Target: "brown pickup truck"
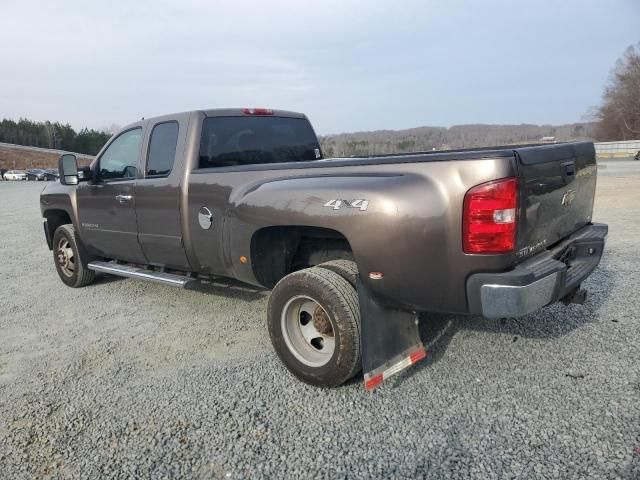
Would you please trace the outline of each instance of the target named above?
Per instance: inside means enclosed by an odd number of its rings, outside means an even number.
[[[593,144],[585,142],[349,158],[324,159],[316,135],[304,114],[266,109],[226,109],[188,112],[144,120],[127,126],[108,142],[90,166],[79,170],[74,155],[63,155],[60,160],[60,182],[47,186],[40,196],[46,238],[61,280],[71,288],[89,285],[98,272],[153,281],[184,288],[214,277],[230,277],[272,290],[267,313],[267,325],[275,350],[289,370],[302,380],[317,386],[338,386],[363,369],[366,389],[374,388],[385,379],[426,356],[418,331],[417,312],[445,312],[502,318],[526,315],[556,301],[581,303],[586,299],[580,283],[597,267],[603,252],[608,226],[591,223],[597,171]]]

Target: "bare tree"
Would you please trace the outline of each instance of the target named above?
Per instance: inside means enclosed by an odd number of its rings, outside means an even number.
[[[598,140],[606,141],[635,139],[640,138],[640,42],[635,46],[628,47],[624,54],[617,62],[611,74],[611,79],[604,92],[602,105],[596,110],[595,114],[597,121],[596,136]]]

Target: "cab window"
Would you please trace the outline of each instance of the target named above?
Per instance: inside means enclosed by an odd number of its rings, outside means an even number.
[[[136,128],[127,131],[121,134],[110,144],[102,155],[99,160],[98,175],[100,179],[105,180],[123,179],[136,178],[137,172],[138,159],[142,137],[142,128]]]

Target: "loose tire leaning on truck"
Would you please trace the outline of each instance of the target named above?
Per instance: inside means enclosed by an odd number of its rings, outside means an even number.
[[[62,281],[68,286],[75,288],[82,287],[91,284],[95,278],[95,272],[86,268],[89,261],[89,256],[83,246],[78,242],[74,227],[72,224],[65,224],[57,228],[54,234],[53,241],[53,251],[54,261],[58,273]]]
[[[277,353],[287,368],[299,379],[314,386],[325,387],[335,387],[345,382],[355,375],[361,367],[360,330],[360,316],[357,293],[347,280],[329,269],[315,267],[298,271],[285,276],[274,288],[269,301],[267,321],[271,341]]]

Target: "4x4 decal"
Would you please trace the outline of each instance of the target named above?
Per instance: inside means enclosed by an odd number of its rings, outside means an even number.
[[[333,199],[324,204],[325,207],[329,207],[335,210],[338,210],[343,207],[353,208],[357,208],[362,211],[366,211],[370,200],[362,199],[347,200],[341,199]]]

